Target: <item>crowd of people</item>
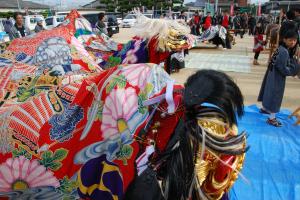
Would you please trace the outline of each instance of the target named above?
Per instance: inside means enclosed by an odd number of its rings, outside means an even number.
[[[198,36],[212,26],[220,25],[229,30],[229,29],[233,30],[236,37],[239,35],[241,39],[247,33],[254,38],[254,45],[253,49],[254,55],[253,65],[259,65],[258,59],[261,52],[267,44],[267,38],[265,37],[266,29],[269,24],[278,24],[280,28],[278,35],[278,45],[277,50],[273,54],[269,63],[261,88],[258,99],[259,102],[262,102],[262,107],[260,113],[268,115],[267,123],[276,127],[281,127],[282,123],[276,118],[276,113],[279,112],[284,95],[286,77],[299,75],[300,65],[299,61],[300,51],[298,50],[299,46],[300,24],[300,9],[294,9],[287,12],[281,11],[280,15],[276,17],[269,15],[263,15],[259,17],[245,13],[237,13],[231,17],[227,11],[222,12],[222,14],[215,14],[213,17],[209,11],[205,17],[197,11],[189,21],[186,20],[185,13],[181,11],[180,19],[184,19],[190,27],[191,31],[191,34]]]

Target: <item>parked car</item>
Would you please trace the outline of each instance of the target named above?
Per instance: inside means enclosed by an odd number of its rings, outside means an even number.
[[[4,27],[2,22],[0,19],[0,43],[6,42],[9,41],[9,37],[7,33],[4,31]]]
[[[122,26],[123,28],[127,28],[125,27],[129,28],[134,26],[137,20],[136,18],[136,14],[129,14],[123,19]],[[153,18],[153,14],[142,14],[145,16],[149,18]]]
[[[51,29],[58,26],[59,25],[64,21],[65,17],[64,15],[58,15],[56,16],[52,16],[45,19],[46,27],[47,29]]]
[[[43,26],[46,27],[46,25],[44,17],[41,15],[27,15],[25,16],[24,17],[24,22],[25,26],[29,28],[32,32],[34,30],[38,20],[41,19],[43,20]]]
[[[123,20],[120,16],[119,18],[117,17],[118,26],[119,25],[121,25],[123,21]]]
[[[122,26],[124,28],[129,28],[135,25],[136,21],[136,15],[134,14],[129,14],[123,19]]]
[[[108,36],[110,36],[110,37],[114,34],[119,33],[119,28],[117,19],[115,15],[111,14],[106,14],[105,17],[105,23],[107,28]],[[82,14],[82,16],[86,18],[91,24],[94,29],[98,20],[98,16],[99,12],[97,13]]]
[[[105,22],[107,26],[107,30],[108,34],[110,37],[114,34],[119,33],[119,29],[117,17],[114,15],[106,15],[106,19],[105,17],[106,21]]]

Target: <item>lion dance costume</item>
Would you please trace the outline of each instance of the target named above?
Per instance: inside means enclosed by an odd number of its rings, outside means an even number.
[[[0,57],[0,199],[100,199],[111,200],[136,199],[220,199],[224,197],[236,179],[242,167],[246,149],[246,137],[244,133],[239,134],[236,125],[236,112],[240,117],[243,113],[243,98],[238,87],[228,76],[220,72],[205,70],[200,71],[190,77],[184,86],[176,85],[160,65],[141,63],[132,64],[123,62],[134,61],[137,51],[129,45],[127,49],[123,45],[115,43],[92,33],[88,22],[73,10],[61,26],[50,31],[44,31],[34,36],[15,40],[9,45]],[[103,62],[111,64],[117,60],[117,64],[104,70]],[[112,56],[118,53],[123,56]],[[111,58],[119,58],[110,60],[107,55]]]

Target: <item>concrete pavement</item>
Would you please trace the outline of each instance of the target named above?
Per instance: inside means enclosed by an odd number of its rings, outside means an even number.
[[[257,66],[253,66],[251,62],[254,55],[252,52],[253,44],[253,37],[245,36],[245,38],[241,39],[238,36],[236,39],[237,44],[233,46],[233,48],[229,50],[217,49],[193,49],[190,51],[194,56],[198,54],[205,54],[209,55],[213,54],[226,55],[231,55],[233,59],[237,59],[237,56],[241,56],[245,58],[250,66],[250,73],[232,72],[225,72],[229,75],[234,79],[240,88],[244,96],[246,105],[254,104],[258,104],[256,100],[259,92],[262,80],[266,70],[268,58],[268,54],[260,54],[259,61],[261,65]],[[293,110],[300,106],[300,79],[289,77],[287,79],[285,94],[283,101],[282,108],[287,108]],[[190,75],[194,73],[198,69],[188,69],[186,68],[175,74],[172,74],[172,76],[176,81],[178,83],[183,84]],[[134,34],[133,29],[120,29],[120,33],[113,37],[116,41],[124,43],[128,41]],[[208,66],[213,63],[207,63]]]

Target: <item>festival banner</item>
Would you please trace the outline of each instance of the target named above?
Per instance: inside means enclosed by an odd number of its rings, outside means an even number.
[[[261,16],[261,3],[259,2],[257,13],[257,16]]]
[[[231,3],[230,8],[230,16],[233,16],[234,14],[234,5],[235,4]]]

